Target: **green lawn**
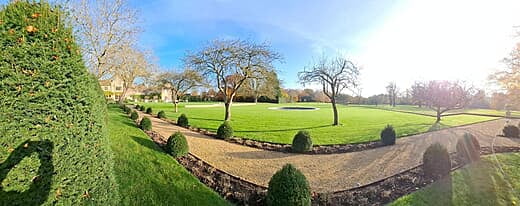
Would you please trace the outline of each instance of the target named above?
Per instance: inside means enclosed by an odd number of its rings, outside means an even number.
[[[424,107],[420,107],[413,105],[396,105],[396,107],[394,107],[387,105],[362,105],[363,107],[367,107],[383,109],[399,111],[412,112],[431,115],[436,115],[436,112],[431,109]],[[491,115],[505,116],[506,111],[502,110],[484,109],[462,109],[460,110],[454,110],[446,112],[445,114],[464,113],[478,114]],[[512,116],[519,117],[520,117],[520,112],[518,111],[512,111]]]
[[[154,143],[150,140],[148,136],[135,126],[133,122],[115,105],[110,105],[108,127],[111,143],[111,147],[114,153],[115,161],[115,171],[120,190],[122,201],[120,205],[229,205],[224,199],[201,183],[170,156],[165,153]]]
[[[494,118],[466,115],[445,117],[439,125],[435,125],[435,118],[426,116],[374,109],[362,107],[355,107],[339,105],[339,111],[341,126],[332,126],[332,112],[330,104],[322,103],[288,104],[271,104],[263,103],[258,105],[248,106],[238,106],[232,107],[232,119],[231,123],[235,131],[235,135],[257,140],[280,143],[291,143],[293,137],[298,130],[309,130],[313,138],[313,144],[320,145],[365,142],[379,139],[380,131],[388,124],[392,124],[396,129],[398,136],[404,136],[436,129],[489,120]],[[187,115],[191,126],[215,131],[222,122],[224,115],[224,107],[194,108],[180,108],[178,113],[173,113],[173,103],[140,103],[153,108],[154,113],[164,110],[168,118],[175,119],[183,112]],[[285,111],[267,109],[271,107],[288,106],[301,105],[317,107],[321,110],[309,111]]]
[[[415,206],[420,205],[518,205],[520,196],[520,157],[520,153],[513,154],[498,154],[496,160],[494,156],[485,156],[482,161],[469,165],[452,173],[451,177],[435,183],[411,194],[400,198],[390,205],[411,205]],[[503,169],[503,174],[500,169]]]

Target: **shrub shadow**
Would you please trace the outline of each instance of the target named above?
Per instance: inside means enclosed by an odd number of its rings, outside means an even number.
[[[145,139],[135,136],[130,136],[134,142],[135,142],[143,146],[155,151],[159,152],[163,152],[163,151],[156,143],[151,140],[147,139]]]
[[[278,152],[260,151],[250,151],[248,152],[235,152],[225,153],[228,155],[236,158],[245,159],[276,159],[283,158],[294,155],[295,154],[283,153]]]
[[[52,179],[54,172],[54,168],[52,158],[53,144],[50,140],[36,141],[31,141],[27,140],[19,145],[9,156],[5,161],[0,164],[0,184],[6,177],[10,170],[16,167],[25,157],[29,157],[33,153],[37,153],[40,161],[40,165],[37,172],[37,176],[33,178],[29,189],[22,192],[16,191],[5,191],[0,187],[0,205],[10,205],[14,204],[29,205],[41,205],[47,200],[51,189]]]
[[[427,132],[431,132],[436,131],[449,127],[449,126],[440,122],[435,122],[435,123],[431,125]]]
[[[311,127],[293,128],[284,129],[270,130],[236,130],[236,132],[276,132],[291,131],[295,131],[311,129],[322,128],[329,127],[333,127],[333,125],[329,124],[328,125],[324,125]]]
[[[211,121],[223,122],[225,120],[218,119],[204,118],[196,118],[192,117],[188,119],[200,120]]]

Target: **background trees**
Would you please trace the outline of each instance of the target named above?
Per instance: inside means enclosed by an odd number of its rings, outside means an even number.
[[[333,108],[333,117],[334,115],[333,125],[339,125],[337,106],[336,105],[336,99],[346,87],[348,89],[356,88],[360,69],[351,62],[351,61],[341,57],[338,57],[330,60],[326,58],[321,59],[317,64],[309,66],[303,71],[298,73],[299,80],[304,85],[312,83],[321,84],[323,92],[330,100]]]
[[[123,52],[119,52],[112,60],[114,65],[113,75],[118,76],[122,80],[123,84],[123,91],[119,99],[119,103],[122,104],[126,96],[129,89],[133,87],[134,83],[137,78],[145,78],[150,76],[154,70],[154,66],[150,60],[150,53],[145,51],[139,50],[125,45],[122,49]]]
[[[186,69],[181,72],[171,71],[165,72],[159,75],[158,80],[159,84],[170,91],[175,112],[178,112],[178,100],[184,96],[188,91],[196,87],[203,85],[203,80],[201,75],[197,71],[190,69]]]
[[[515,48],[511,52],[509,56],[504,59],[504,63],[506,64],[506,69],[502,70],[490,75],[490,79],[494,81],[504,89],[507,96],[508,103],[513,107],[520,108],[520,44],[517,44]]]
[[[390,82],[387,86],[386,88],[388,95],[389,100],[389,104],[394,107],[396,106],[396,101],[398,93],[398,89],[395,82]]]
[[[427,107],[432,109],[436,112],[437,122],[441,121],[441,115],[445,112],[450,110],[461,109],[467,106],[470,102],[474,94],[474,90],[473,87],[467,86],[460,82],[456,81],[431,81],[427,82],[421,83],[425,87],[421,87],[422,93],[423,92],[421,96],[417,97],[419,101],[424,103]]]
[[[214,85],[224,94],[225,114],[225,120],[230,120],[231,116],[231,106],[237,92],[249,79],[259,79],[266,78],[269,73],[274,71],[273,62],[282,58],[279,54],[271,50],[269,45],[265,43],[257,44],[256,43],[242,40],[215,40],[204,48],[194,53],[188,54],[185,60],[186,64],[191,66],[199,71]]]

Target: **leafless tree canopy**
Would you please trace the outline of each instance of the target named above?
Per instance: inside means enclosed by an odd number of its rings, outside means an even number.
[[[394,82],[390,82],[386,87],[389,99],[389,104],[394,107],[396,106],[396,102],[398,93],[398,89],[396,83]]]
[[[122,52],[118,52],[111,60],[114,68],[112,74],[118,77],[122,80],[123,84],[123,92],[119,100],[119,103],[123,103],[129,89],[133,87],[134,81],[138,78],[146,78],[150,76],[155,70],[156,66],[153,62],[153,58],[151,52],[139,50],[128,46],[122,47]]]
[[[504,63],[506,64],[507,68],[501,71],[496,72],[490,76],[490,79],[496,81],[507,93],[507,101],[510,106],[520,107],[520,44],[517,44],[516,48],[510,53],[509,57],[504,59]]]
[[[321,84],[324,93],[331,101],[334,113],[334,125],[339,125],[336,103],[336,97],[345,89],[349,89],[351,90],[357,87],[358,83],[358,77],[360,73],[360,69],[352,62],[344,58],[339,57],[330,60],[326,58],[321,59],[318,63],[308,67],[303,71],[298,73],[300,82],[304,85],[315,83]]]
[[[184,71],[180,72],[173,71],[165,72],[159,75],[158,79],[160,84],[171,91],[172,99],[175,108],[175,112],[178,112],[178,99],[183,97],[187,92],[199,86],[203,86],[203,79],[201,75],[197,71],[190,69],[185,69]]]
[[[265,43],[259,44],[242,40],[215,40],[199,51],[194,53],[188,54],[185,60],[186,64],[198,70],[224,94],[224,99],[226,107],[225,121],[230,119],[230,107],[239,88],[250,79],[259,79],[264,78],[270,72],[274,72],[273,62],[282,59],[280,55],[270,49],[270,45]]]

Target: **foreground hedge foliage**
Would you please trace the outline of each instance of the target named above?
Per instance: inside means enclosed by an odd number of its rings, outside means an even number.
[[[173,134],[168,138],[166,146],[166,151],[174,157],[177,158],[188,154],[189,150],[188,144],[186,138],[182,133],[178,131]]]
[[[293,141],[291,146],[291,150],[294,152],[299,153],[307,152],[312,150],[312,140],[310,135],[308,131],[302,131],[304,130],[300,131],[294,136]]]
[[[286,164],[283,168],[274,174],[268,184],[267,205],[272,206],[311,206],[311,197],[310,188],[305,176],[298,170],[290,164]]]
[[[0,181],[3,185],[0,189],[0,205],[117,205],[119,201],[118,188],[114,181],[113,162],[105,130],[106,103],[97,80],[89,74],[83,62],[79,46],[75,43],[71,28],[66,27],[64,21],[65,17],[59,8],[50,5],[44,1],[38,3],[23,1],[13,1],[0,10],[0,135]]]

